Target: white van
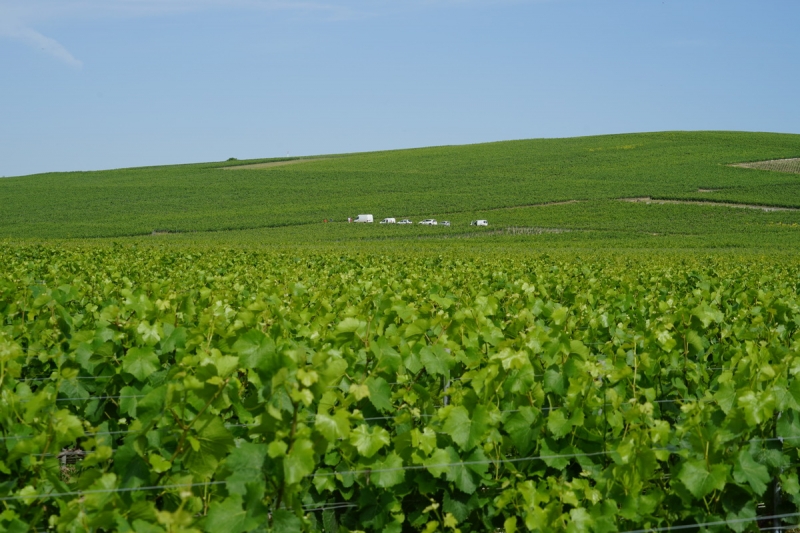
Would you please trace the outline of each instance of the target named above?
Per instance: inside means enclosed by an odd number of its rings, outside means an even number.
[[[353,221],[353,222],[360,223],[371,223],[374,221],[373,216],[372,214],[359,214]]]
[[[379,222],[381,223],[379,224],[394,224],[396,223],[396,219],[394,218],[385,218]]]
[[[475,220],[470,223],[471,226],[488,226],[488,221],[484,219],[480,220]]]

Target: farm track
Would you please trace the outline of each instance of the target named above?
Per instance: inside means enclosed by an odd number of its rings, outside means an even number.
[[[507,226],[503,228],[485,232],[469,232],[454,234],[430,235],[423,235],[409,236],[409,238],[424,239],[466,239],[480,237],[494,236],[525,235],[560,234],[567,232],[577,232],[597,231],[593,229],[576,229],[558,228]]]
[[[498,211],[520,209],[538,207],[545,207],[552,206],[573,204],[577,203],[584,202],[584,200],[569,200],[565,201],[560,201],[521,205],[495,208],[491,208],[482,210],[480,211]]]
[[[734,167],[747,168],[800,174],[800,158],[789,158],[785,159],[779,159],[735,164],[729,165]]]
[[[262,163],[224,167],[220,167],[221,170],[238,170],[261,169],[269,168],[313,161],[322,161],[330,158],[306,158],[302,159],[297,159],[286,161],[282,161]]]
[[[635,203],[679,204],[694,205],[720,206],[725,207],[761,210],[766,212],[785,211],[800,211],[800,208],[792,207],[783,207],[752,204],[746,204],[726,202],[721,202],[701,200],[681,200],[659,199],[654,199],[650,197],[637,197],[635,198],[621,198],[617,200],[621,201]]]

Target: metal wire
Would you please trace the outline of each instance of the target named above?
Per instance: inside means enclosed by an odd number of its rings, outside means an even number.
[[[98,494],[121,492],[132,492],[165,489],[183,488],[199,486],[219,485],[227,483],[224,481],[215,481],[211,482],[164,485],[141,487],[106,489],[98,489],[79,491],[70,491],[58,493],[32,494],[34,495],[0,497],[0,501],[12,501],[47,498],[54,497],[61,497],[77,495]]]
[[[593,452],[574,454],[562,454],[542,456],[534,456],[518,458],[486,460],[474,461],[464,461],[452,463],[442,463],[423,465],[412,465],[400,467],[376,469],[369,469],[342,471],[326,472],[321,472],[310,474],[306,477],[326,476],[350,474],[365,474],[389,472],[408,470],[422,470],[432,468],[441,468],[453,466],[476,465],[504,463],[513,463],[540,460],[564,458],[586,457],[606,455],[613,453],[610,451]]]
[[[54,381],[60,378],[66,381],[69,381],[74,379],[79,380],[89,380],[110,379],[115,377],[119,374],[113,374],[115,375],[95,376],[78,376],[70,378],[66,378],[62,376],[58,376],[55,378],[50,377],[36,378],[15,378],[17,382],[33,382],[53,380]]]
[[[58,399],[55,401],[67,401],[101,399],[113,399],[140,398],[146,395],[125,395],[123,396],[102,396],[83,398],[64,398]],[[678,399],[656,400],[652,403],[675,403],[688,400],[703,401],[714,401],[712,400],[687,398]],[[387,416],[363,417],[363,421],[389,420],[401,415],[389,415]],[[116,431],[114,432],[109,432],[87,433],[87,437],[92,436],[135,433],[131,431]],[[34,436],[9,436],[7,437],[0,437],[0,441],[34,438]],[[537,408],[541,411],[545,412],[561,408],[562,406],[544,406]],[[506,414],[520,412],[519,408],[512,410],[502,410],[497,413],[501,414]],[[421,413],[415,417],[422,418],[427,418],[436,416],[436,414]],[[237,425],[232,425],[227,427],[235,427],[254,426],[258,424],[241,424]],[[318,415],[310,414],[306,419],[311,420]],[[26,400],[21,403],[31,400]]]
[[[359,507],[355,504],[343,502],[340,504],[334,504],[327,506],[323,506],[315,508],[308,508],[307,506],[303,506],[303,510],[307,512],[314,512],[321,511],[343,509],[348,508]]]
[[[63,398],[56,398],[54,402],[75,401],[81,401],[100,400],[115,399],[142,398],[147,395],[119,395],[117,396],[91,396],[85,397]],[[34,400],[32,399],[23,399],[18,401],[18,403],[27,403]]]
[[[675,526],[662,526],[658,527],[625,531],[619,533],[656,533],[664,531],[675,531],[691,529],[699,529],[703,527],[725,525],[752,522],[762,520],[767,520],[788,518],[800,516],[800,512],[788,513],[765,516],[758,516],[747,518],[741,518],[726,520],[722,520],[703,523],[679,525]],[[792,526],[785,526],[787,529]]]
[[[119,430],[117,431],[109,431],[88,433],[78,438],[87,438],[99,436],[116,435],[131,434],[140,433],[140,431],[128,430]],[[33,435],[23,435],[21,436],[14,436],[0,437],[0,441],[15,440],[23,440],[37,437]],[[259,424],[224,424],[225,428],[242,427],[255,427]]]

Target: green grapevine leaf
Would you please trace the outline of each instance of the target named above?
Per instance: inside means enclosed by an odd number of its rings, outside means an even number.
[[[200,476],[207,476],[213,473],[219,463],[233,446],[234,442],[230,433],[219,418],[208,416],[200,420],[195,424],[196,432],[193,437],[197,443],[197,449],[189,447],[183,464],[192,472]]]
[[[370,479],[376,486],[384,488],[389,488],[403,482],[405,478],[405,472],[403,469],[403,461],[397,454],[392,453],[387,456],[385,460],[375,463],[370,474]]]
[[[240,495],[234,494],[220,502],[215,502],[209,507],[208,516],[206,520],[205,527],[206,531],[211,532],[225,531],[227,533],[240,533],[250,530],[259,525],[254,519],[248,516],[246,511],[242,507],[242,500]]]
[[[250,330],[238,338],[232,347],[233,351],[239,355],[241,365],[245,368],[266,370],[268,371],[277,370],[279,363],[275,351],[275,345],[274,341],[259,330]]]
[[[315,418],[315,427],[327,440],[332,442],[338,439],[345,439],[349,437],[350,433],[350,428],[347,411],[341,410],[337,410],[333,416],[328,415],[324,413],[318,413]]]
[[[769,473],[766,467],[756,462],[747,450],[741,450],[737,455],[734,463],[733,476],[738,483],[748,483],[756,494],[762,495],[766,489],[770,479]]]
[[[145,381],[147,377],[157,371],[159,363],[159,359],[155,354],[152,348],[148,347],[142,348],[130,348],[122,361],[123,370],[133,375],[140,381]]]
[[[369,397],[374,406],[381,411],[386,412],[393,410],[391,399],[391,389],[387,382],[382,377],[372,378],[372,377],[367,380],[366,384],[369,390]]]
[[[299,518],[287,510],[277,510],[272,514],[273,524],[273,533],[295,533],[302,530],[302,524]]]
[[[367,458],[371,457],[383,447],[389,445],[391,441],[389,433],[381,427],[375,426],[360,425],[350,433],[350,441],[356,448],[361,455]]]
[[[726,483],[729,470],[729,466],[718,464],[712,465],[709,470],[704,460],[693,460],[684,462],[678,475],[679,479],[696,498],[701,498],[715,490],[722,490]]]
[[[517,413],[512,413],[503,425],[503,427],[510,436],[514,445],[520,453],[524,455],[534,448],[536,443],[535,438],[538,432],[534,425],[538,417],[538,415],[531,406],[522,406]]]
[[[470,437],[470,429],[471,423],[469,413],[466,408],[462,406],[452,408],[448,414],[444,425],[443,430],[446,434],[450,435],[454,442],[459,445],[462,449],[466,447]]]
[[[548,416],[547,421],[547,426],[548,428],[556,439],[563,437],[571,432],[573,425],[572,420],[566,417],[564,410],[559,409],[557,410],[552,410]]]
[[[311,474],[314,470],[316,464],[313,443],[307,439],[298,439],[285,458],[283,464],[286,483],[291,484],[299,483],[303,478]]]
[[[449,375],[450,366],[454,363],[454,357],[449,354],[442,345],[435,345],[433,346],[426,346],[421,349],[420,354],[420,360],[427,371],[431,374],[436,374],[444,376]]]

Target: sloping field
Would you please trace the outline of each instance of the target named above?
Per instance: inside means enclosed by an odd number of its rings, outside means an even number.
[[[665,132],[561,139],[542,139],[330,156],[316,159],[237,161],[238,172],[222,171],[230,162],[35,175],[0,180],[0,238],[66,238],[145,236],[149,239],[239,240],[244,235],[270,234],[269,241],[302,242],[335,242],[344,240],[430,238],[474,232],[467,224],[474,218],[488,218],[491,226],[592,230],[587,246],[612,227],[624,239],[647,232],[659,210],[642,219],[635,206],[620,206],[610,200],[639,197],[781,207],[800,207],[800,177],[788,173],[760,172],[732,165],[744,161],[796,158],[800,153],[800,135],[729,132]],[[720,232],[734,235],[742,232],[740,216],[714,213],[714,236],[697,214],[721,210],[717,207],[678,206],[676,230],[689,223],[691,233],[713,243]],[[373,213],[377,220],[385,216],[452,220],[452,228],[391,227],[352,227],[339,223],[360,213]],[[747,235],[757,235],[772,223],[793,224],[800,220],[796,212],[749,214]],[[670,219],[654,222],[669,235]],[[574,239],[574,231],[546,238]],[[786,237],[793,243],[797,232],[789,232]],[[523,238],[545,238],[542,234]]]

